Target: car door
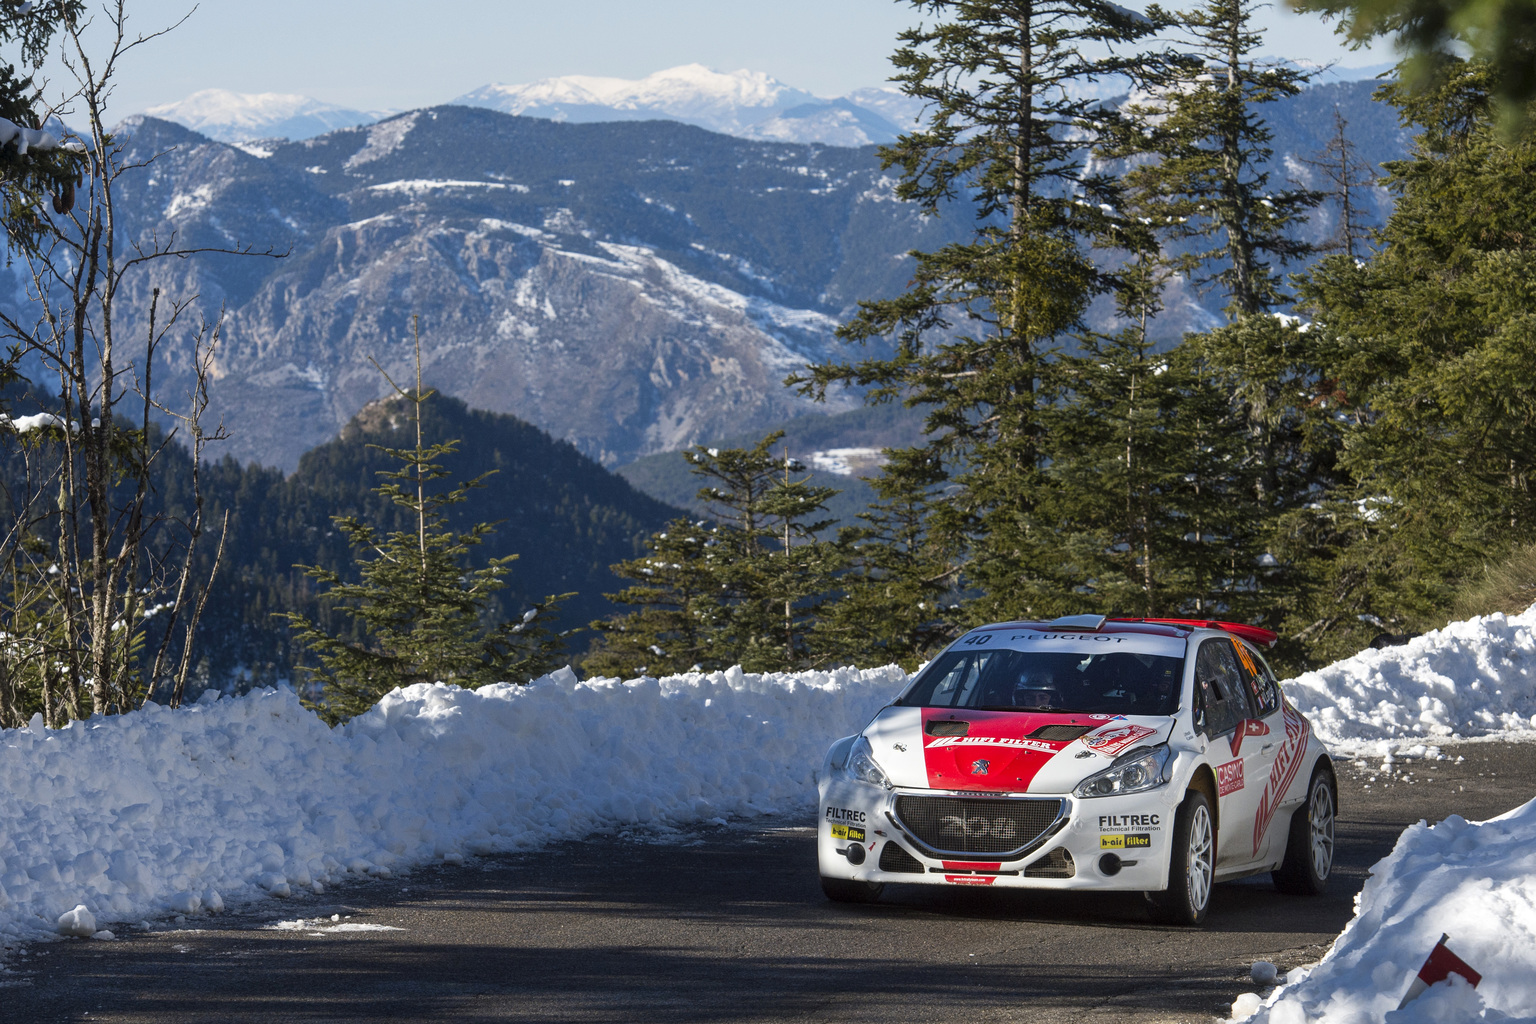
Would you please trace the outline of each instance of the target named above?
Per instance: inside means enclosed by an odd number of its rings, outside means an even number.
[[[1265,769],[1264,757],[1273,758],[1273,751],[1261,752],[1261,744],[1248,734],[1261,722],[1232,641],[1224,636],[1204,639],[1197,653],[1195,674],[1197,711],[1203,711],[1204,731],[1207,738],[1207,754],[1217,779],[1218,827],[1217,868],[1239,867],[1256,859],[1253,834]]]
[[[1243,748],[1257,747],[1249,783],[1258,801],[1256,822],[1251,840],[1254,860],[1263,860],[1280,853],[1286,837],[1276,835],[1275,821],[1282,821],[1280,816],[1264,812],[1262,795],[1272,779],[1281,746],[1287,738],[1282,697],[1279,685],[1262,656],[1237,640],[1233,640],[1243,679],[1256,709],[1256,719],[1241,726]],[[1271,793],[1270,802],[1277,802],[1281,794]]]

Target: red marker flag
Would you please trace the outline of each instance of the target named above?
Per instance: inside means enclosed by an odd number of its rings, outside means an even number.
[[[1448,935],[1442,934],[1399,1004],[1401,1009],[1424,992],[1432,985],[1446,980],[1452,974],[1460,975],[1475,988],[1481,982],[1481,975],[1452,952],[1446,945]]]

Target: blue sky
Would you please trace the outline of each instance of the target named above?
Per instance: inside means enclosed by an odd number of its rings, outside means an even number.
[[[884,81],[895,35],[917,20],[909,3],[886,0],[439,0],[202,0],[183,26],[134,54],[123,66],[111,113],[118,117],[213,86],[243,92],[290,92],[361,109],[403,109],[440,103],[489,82],[523,82],[567,73],[632,77],[695,61],[725,71],[748,67],[820,95],[836,95]],[[1362,65],[1389,61],[1390,53],[1348,53],[1321,20],[1272,8],[1259,15],[1268,32],[1265,49],[1277,55]],[[192,0],[128,0],[133,25],[139,32],[163,28],[193,9]]]

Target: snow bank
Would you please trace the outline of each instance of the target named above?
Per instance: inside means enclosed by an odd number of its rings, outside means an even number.
[[[287,691],[268,690],[240,698],[206,699],[177,711],[158,707],[47,731],[37,716],[30,728],[0,731],[0,935],[33,938],[118,921],[222,907],[224,898],[315,889],[350,872],[382,875],[434,860],[459,861],[464,853],[512,852],[629,823],[668,826],[729,816],[807,810],[814,799],[814,777],[830,740],[858,729],[902,688],[907,675],[894,668],[748,676],[739,670],[656,679],[579,681],[566,669],[524,687],[500,684],[471,691],[438,684],[390,693],[373,710],[332,731]]]
[[[1321,739],[1336,753],[1385,754],[1395,749],[1411,756],[1424,754],[1424,745],[1446,740],[1481,738],[1524,740],[1536,738],[1536,610],[1536,606],[1517,616],[1493,615],[1457,622],[1398,647],[1367,651],[1283,683],[1292,702],[1309,718]]]
[[[1265,1024],[1437,1024],[1450,1021],[1536,1021],[1536,804],[1534,800],[1496,819],[1473,824],[1455,815],[1431,827],[1421,822],[1404,831],[1392,853],[1376,865],[1357,901],[1358,913],[1319,964],[1290,972],[1286,984],[1260,1005],[1252,993],[1238,998],[1232,1017]],[[1443,932],[1452,951],[1483,976],[1476,990],[1457,978],[1432,988],[1399,1012],[1397,1004]]]

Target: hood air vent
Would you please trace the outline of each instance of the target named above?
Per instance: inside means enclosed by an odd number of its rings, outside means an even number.
[[[1054,724],[1041,727],[1029,734],[1028,738],[1051,741],[1072,741],[1092,731],[1094,727],[1090,726],[1064,725]]]
[[[970,726],[969,721],[949,720],[932,720],[927,723],[926,730],[928,735],[937,737],[964,736],[968,734]]]

